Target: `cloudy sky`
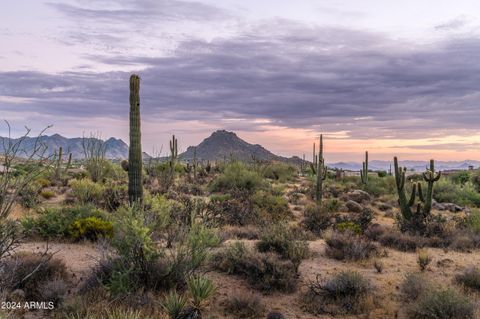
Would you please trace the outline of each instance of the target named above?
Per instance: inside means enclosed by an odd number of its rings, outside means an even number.
[[[247,141],[260,144],[281,155],[310,155],[311,144],[320,131],[326,136],[326,161],[348,160],[359,161],[367,148],[373,159],[390,159],[393,154],[410,159],[480,159],[480,0],[362,0],[186,0],[21,0],[0,3],[0,117],[9,121],[18,135],[25,124],[35,130],[54,124],[49,132],[71,137],[81,136],[83,132],[101,132],[104,137],[116,136],[128,142],[128,77],[133,72],[140,73],[142,80],[141,89],[144,151],[150,152],[168,142],[169,134],[176,133],[182,149],[198,143],[216,129],[232,130]],[[0,125],[0,135],[5,135],[5,127]]]

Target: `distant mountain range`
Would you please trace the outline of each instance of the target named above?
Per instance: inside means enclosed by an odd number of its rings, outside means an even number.
[[[72,159],[84,159],[83,138],[67,138],[57,134],[49,136],[41,136],[39,142],[46,147],[46,153],[43,155],[52,155],[62,147],[64,154],[72,153]],[[120,139],[115,139],[113,137],[103,142],[105,143],[106,152],[105,156],[109,159],[121,159],[128,158],[128,145]],[[32,137],[28,137],[22,142],[19,156],[24,156],[33,152],[35,146],[36,138]],[[9,140],[6,138],[0,137],[0,151],[3,151],[4,142]],[[101,141],[95,138],[87,138],[92,140]],[[13,142],[18,141],[18,139],[13,139]]]
[[[475,168],[480,167],[480,161],[473,160],[455,161],[439,161],[435,160],[435,166],[436,170],[467,170],[471,165]],[[406,167],[411,170],[424,172],[428,164],[430,163],[426,161],[422,161],[407,160],[398,162],[401,167]],[[327,163],[327,166],[331,168],[336,168],[353,171],[359,171],[362,167],[362,163],[348,162],[339,162],[335,163]],[[369,161],[369,170],[376,171],[382,170],[389,171],[391,165],[393,171],[393,161],[371,160],[373,161]]]
[[[247,161],[251,161],[253,157],[258,160],[267,161],[277,161],[299,165],[303,160],[295,156],[290,158],[284,157],[274,154],[258,144],[251,144],[239,138],[235,133],[223,130],[220,130],[213,133],[198,145],[188,147],[187,150],[179,155],[180,160],[189,161],[193,159],[194,150],[196,149],[196,155],[198,160],[207,160],[211,161],[232,158]],[[47,154],[51,155],[62,146],[64,153],[72,153],[73,159],[83,159],[84,155],[82,143],[83,138],[67,138],[57,134],[49,136],[43,136],[39,139],[47,148]],[[128,146],[123,140],[112,137],[105,141],[106,151],[106,158],[119,160],[128,158]],[[480,167],[480,161],[474,160],[466,160],[462,161],[435,161],[437,170],[468,169],[469,166]],[[348,162],[337,162],[335,163],[327,163],[327,167],[355,171],[361,170],[362,163]],[[428,163],[425,161],[416,161],[407,160],[400,161],[400,165],[416,171],[424,171]],[[390,165],[394,165],[389,161],[371,160],[369,163],[369,170],[382,170],[389,171]],[[27,138],[22,142],[22,147],[28,155],[34,149],[35,138]],[[7,138],[0,137],[0,151],[2,151],[3,143]],[[148,154],[144,153],[145,158],[151,157]]]

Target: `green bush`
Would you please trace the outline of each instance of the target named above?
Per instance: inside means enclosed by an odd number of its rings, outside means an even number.
[[[113,226],[111,222],[102,220],[96,217],[86,217],[88,218],[77,219],[68,227],[68,231],[71,237],[75,240],[86,239],[94,241],[100,238],[112,238],[113,234]]]
[[[72,234],[70,231],[70,227],[75,221],[93,217],[99,220],[106,221],[106,215],[101,211],[91,206],[81,206],[77,207],[67,207],[60,209],[53,209],[55,208],[48,209],[43,212],[37,217],[30,217],[24,218],[21,222],[26,234],[33,236],[39,236],[46,239],[56,239],[63,238],[72,239]]]
[[[290,260],[293,262],[297,269],[301,261],[309,256],[309,248],[308,243],[304,240],[298,240],[297,235],[287,226],[283,224],[274,224],[263,231],[261,238],[256,244],[257,249],[261,252],[274,252],[279,254],[282,258]]]
[[[466,205],[480,207],[480,194],[472,183],[468,182],[463,186],[454,183],[448,179],[440,179],[435,185],[434,195],[434,199],[439,202],[449,202],[454,203],[460,205]]]
[[[293,179],[297,173],[296,167],[287,164],[281,163],[270,163],[265,166],[262,171],[262,176],[266,178],[279,181],[283,183],[289,181]]]
[[[238,190],[243,191],[247,191],[251,192],[265,187],[266,183],[259,174],[248,168],[244,163],[240,162],[233,162],[226,165],[223,172],[211,183],[210,187],[210,191],[214,192],[229,191],[234,191]]]
[[[288,204],[288,200],[281,196],[277,196],[270,193],[266,191],[260,190],[255,193],[252,198],[257,215],[261,221],[273,221],[275,222],[284,221],[292,218],[292,214],[289,208]]]
[[[355,223],[350,221],[345,221],[347,222],[342,222],[337,224],[336,227],[338,231],[343,232],[348,232],[346,231],[359,235],[363,233],[362,229],[359,225]]]
[[[76,198],[79,203],[84,204],[90,204],[88,203],[96,204],[100,203],[103,199],[104,190],[104,186],[85,178],[80,180],[71,180],[69,184],[72,189],[73,196]]]
[[[49,190],[44,190],[40,192],[40,194],[43,198],[47,199],[47,200],[52,198],[55,197],[55,193],[53,191]]]
[[[376,197],[380,196],[385,195],[395,194],[396,192],[395,180],[393,176],[389,176],[381,177],[373,175],[369,175],[368,184],[361,184],[359,185],[363,190]]]
[[[466,227],[475,233],[480,233],[480,211],[478,210],[472,210],[472,212],[466,217],[465,222]]]

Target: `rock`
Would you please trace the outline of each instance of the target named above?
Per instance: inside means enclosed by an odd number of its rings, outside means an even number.
[[[346,203],[346,207],[347,207],[349,212],[360,213],[363,211],[363,206],[361,205],[357,202],[352,200],[348,200]]]
[[[361,204],[362,203],[367,202],[371,200],[371,196],[366,192],[361,190],[355,190],[346,194],[345,196],[347,200],[351,200],[353,201]]]
[[[463,211],[463,208],[453,203],[442,203],[445,208],[445,210],[447,210],[451,212],[458,212]]]
[[[445,210],[452,212],[460,212],[464,210],[464,208],[460,206],[453,203],[439,203],[435,201],[432,201],[432,207],[437,210],[442,211],[447,211]]]

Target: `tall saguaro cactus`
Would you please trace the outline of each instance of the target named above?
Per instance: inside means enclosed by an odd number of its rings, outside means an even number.
[[[55,172],[54,176],[55,180],[60,180],[62,176],[62,174],[67,172],[71,165],[72,157],[72,153],[69,153],[68,161],[65,167],[66,168],[62,168],[63,160],[63,148],[59,147],[58,155],[56,151],[55,152]]]
[[[141,144],[141,132],[140,109],[140,77],[137,75],[131,75],[130,80],[130,141],[129,152],[128,175],[129,179],[128,188],[129,202],[132,204],[142,202],[143,198],[142,168],[143,162]]]
[[[360,174],[362,183],[366,185],[368,184],[368,151],[366,151],[365,154],[365,160],[363,163],[363,169],[360,170]]]
[[[324,136],[320,135],[319,142],[319,149],[318,156],[315,152],[315,143],[312,150],[314,150],[313,157],[313,162],[311,166],[313,173],[316,174],[316,180],[315,197],[317,205],[321,205],[322,200],[323,196],[323,182],[326,178],[327,174],[327,169],[324,162],[323,153],[323,137]]]
[[[403,225],[412,228],[413,226],[415,231],[423,231],[425,228],[427,220],[430,215],[432,206],[434,183],[438,181],[441,176],[441,172],[435,172],[434,159],[430,160],[430,168],[423,173],[423,178],[427,185],[427,190],[424,196],[420,182],[412,185],[412,189],[410,197],[407,201],[405,190],[406,168],[399,168],[397,157],[394,157],[394,168],[396,185],[399,198],[399,203],[402,219],[405,223]],[[416,212],[412,211],[412,206],[414,206],[417,194],[418,194],[419,202],[416,206]]]

